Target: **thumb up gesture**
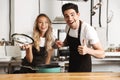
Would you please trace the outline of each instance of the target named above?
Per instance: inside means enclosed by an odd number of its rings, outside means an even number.
[[[87,40],[83,39],[81,44],[83,44],[78,46],[78,50],[79,54],[83,55],[87,54],[87,49],[88,49],[86,45],[86,41]]]

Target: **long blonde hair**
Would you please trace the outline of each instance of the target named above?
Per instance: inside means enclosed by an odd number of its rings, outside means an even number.
[[[36,19],[34,24],[33,33],[34,45],[33,45],[39,52],[40,50],[40,46],[39,48],[40,42],[40,36],[41,32],[38,27],[38,19],[41,17],[46,17],[48,21],[48,29],[45,34],[44,36],[45,38],[45,47],[46,51],[47,51],[52,48],[52,43],[54,39],[53,40],[52,31],[52,26],[50,25],[52,25],[51,21],[47,15],[45,14],[39,14]]]

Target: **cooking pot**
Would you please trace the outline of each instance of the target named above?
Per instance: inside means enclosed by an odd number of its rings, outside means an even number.
[[[37,68],[36,72],[39,73],[57,73],[61,72],[61,67],[59,65],[51,64],[49,64],[45,65],[47,64],[43,65],[37,66]]]

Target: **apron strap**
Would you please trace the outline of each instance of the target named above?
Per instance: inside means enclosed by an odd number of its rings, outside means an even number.
[[[79,19],[79,27],[78,32],[78,36],[79,42],[80,40],[80,39],[81,27],[82,23]],[[67,33],[67,37],[68,36],[70,29],[70,27]],[[80,42],[80,43],[81,43],[82,42]]]

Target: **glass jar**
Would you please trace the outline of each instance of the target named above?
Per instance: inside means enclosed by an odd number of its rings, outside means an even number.
[[[109,52],[115,52],[116,51],[115,46],[115,44],[110,44],[109,48]]]
[[[118,44],[117,48],[116,46],[116,51],[119,52],[120,52],[120,44]]]

